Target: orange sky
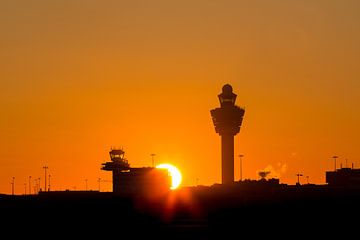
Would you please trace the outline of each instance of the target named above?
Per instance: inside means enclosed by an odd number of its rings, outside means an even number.
[[[111,173],[100,171],[101,163],[109,159],[108,152],[111,146],[122,146],[130,163],[135,167],[151,165],[150,153],[156,153],[155,162],[170,162],[182,170],[184,185],[204,184],[220,183],[220,138],[214,131],[209,111],[219,105],[217,97],[223,84],[231,83],[237,96],[237,104],[246,108],[243,126],[235,141],[235,155],[243,153],[243,178],[257,179],[257,171],[271,166],[280,176],[281,182],[295,184],[297,171],[303,173],[311,182],[325,183],[325,171],[333,168],[332,155],[340,155],[338,162],[345,164],[345,158],[360,168],[360,44],[360,1],[290,1],[225,1],[206,0],[102,1],[50,1],[0,0],[0,193],[11,193],[11,178],[15,176],[15,194],[22,194],[29,175],[44,178],[42,166],[49,165],[53,190],[85,189],[85,178],[90,189],[98,189],[97,178],[111,180]],[[239,179],[239,161],[236,157],[235,178]],[[110,190],[110,182],[102,182],[102,190]]]

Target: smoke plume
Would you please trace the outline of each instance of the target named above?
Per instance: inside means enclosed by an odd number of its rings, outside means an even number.
[[[283,174],[287,171],[287,165],[288,164],[279,162],[280,163],[277,163],[276,167],[274,167],[271,165],[266,166],[265,168],[257,171],[257,175],[261,177],[262,178],[275,178],[279,179],[282,175]]]

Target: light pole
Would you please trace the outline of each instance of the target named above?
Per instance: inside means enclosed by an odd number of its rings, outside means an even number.
[[[37,194],[38,192],[38,179],[35,178],[34,181],[34,194]]]
[[[34,194],[37,194],[38,191],[37,186],[37,180],[35,177],[34,182]]]
[[[48,167],[46,166],[43,167],[45,172],[44,189],[45,193],[46,192],[47,184],[46,182],[47,178],[47,171]]]
[[[300,185],[300,176],[304,176],[300,173],[296,174],[296,175],[298,178],[297,185]]]
[[[336,159],[339,157],[335,155],[336,156],[331,157],[334,159],[334,170],[335,172],[337,168],[336,167]]]
[[[29,195],[31,195],[31,176],[29,176]]]
[[[50,191],[51,183],[50,185],[51,180],[50,182],[51,176],[49,173],[48,178],[49,178],[48,191]]]
[[[153,153],[151,154],[152,160],[152,167],[155,167],[154,159],[155,158],[153,157],[157,155]]]
[[[240,181],[242,181],[242,157],[245,157],[243,156],[245,155],[241,154],[239,156],[238,154],[240,161]]]
[[[15,181],[15,177],[12,177],[12,184],[11,182],[12,186],[12,195],[14,195],[14,187]]]

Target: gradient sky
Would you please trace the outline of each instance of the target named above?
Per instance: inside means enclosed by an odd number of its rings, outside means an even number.
[[[238,95],[237,104],[246,108],[243,126],[235,141],[235,156],[243,153],[243,178],[258,179],[257,171],[267,168],[280,177],[281,182],[293,184],[297,181],[296,173],[300,172],[309,177],[310,182],[325,183],[325,170],[333,169],[333,154],[339,155],[338,163],[353,162],[360,168],[360,0],[324,0],[320,1],[276,0],[272,1],[208,0],[96,1],[0,0],[0,193],[11,193],[11,178],[15,176],[15,194],[22,194],[29,176],[44,178],[43,166],[48,165],[53,190],[85,189],[85,178],[90,189],[98,189],[97,179],[111,180],[111,173],[100,171],[101,163],[109,160],[108,152],[111,146],[123,147],[132,166],[137,167],[151,165],[150,153],[156,153],[156,163],[169,162],[179,167],[183,174],[183,185],[210,184],[221,182],[220,138],[214,131],[209,111],[219,105],[217,97],[225,83],[230,83]],[[235,157],[235,178],[239,179],[239,159]],[[109,182],[102,182],[102,190],[109,190],[111,186]]]

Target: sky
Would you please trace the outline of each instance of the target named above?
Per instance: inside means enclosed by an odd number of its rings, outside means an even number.
[[[151,154],[155,153],[155,163],[172,163],[180,169],[183,175],[183,186],[208,185],[221,182],[221,159],[220,136],[216,134],[211,120],[210,109],[220,106],[217,97],[225,83],[230,83],[238,96],[236,104],[246,109],[241,131],[235,138],[235,179],[240,179],[238,154],[243,154],[243,179],[259,179],[258,171],[266,169],[283,183],[296,184],[296,173],[303,173],[302,182],[325,184],[325,171],[334,169],[333,155],[338,155],[338,167],[352,164],[360,168],[360,2],[356,0],[277,0],[271,1],[261,0],[155,0],[151,1],[129,0],[83,0],[50,1],[46,0],[0,0],[0,193],[11,193],[11,177],[15,177],[15,194],[24,194],[29,185],[29,175],[33,189],[35,178],[41,178],[41,184],[44,189],[44,166],[48,166],[47,174],[51,175],[51,190],[84,189],[87,178],[88,189],[99,189],[98,178],[102,178],[101,191],[111,191],[111,173],[100,170],[102,163],[108,161],[110,147],[122,147],[132,167],[152,166]]]

